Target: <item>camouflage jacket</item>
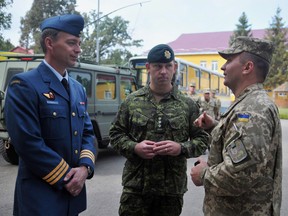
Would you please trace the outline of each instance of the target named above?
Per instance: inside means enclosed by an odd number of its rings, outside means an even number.
[[[110,132],[111,146],[127,159],[123,172],[122,183],[125,191],[144,193],[152,193],[160,195],[175,195],[184,194],[187,190],[187,163],[186,158],[199,156],[207,149],[208,139],[209,135],[203,130],[198,128],[193,125],[194,120],[199,116],[199,109],[195,102],[183,94],[174,87],[171,93],[157,104],[148,86],[147,86],[127,96],[126,100],[121,105],[115,121],[112,125]],[[143,159],[134,153],[134,149],[135,145],[144,140],[150,140],[154,141],[171,140],[180,143],[183,148],[185,153],[175,157],[169,156],[156,156],[152,159]],[[161,124],[157,121],[161,117]]]
[[[205,110],[207,113],[208,114],[215,119],[216,115],[215,117],[215,112],[217,108],[216,100],[215,100],[211,98],[209,102],[208,102],[203,98],[205,97],[202,97],[199,103],[200,107],[200,111],[202,114]]]
[[[281,190],[282,178],[282,148],[281,127],[277,108],[267,95],[262,84],[254,84],[245,89],[241,94],[221,117],[219,124],[212,131],[212,141],[210,153],[208,159],[209,168],[203,173],[203,180],[205,191],[205,197],[203,211],[206,216],[214,215],[221,216],[241,215],[242,216],[280,216],[281,198],[282,194]]]
[[[187,95],[194,100],[198,105],[199,106],[200,106],[201,98],[201,96],[200,96],[196,93],[192,94],[193,95],[189,94]]]

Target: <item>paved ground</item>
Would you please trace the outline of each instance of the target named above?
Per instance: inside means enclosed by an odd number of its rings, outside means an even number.
[[[122,187],[121,186],[121,175],[125,160],[125,159],[109,149],[104,151],[101,151],[96,164],[95,175],[91,180],[87,181],[88,199],[88,209],[79,216],[117,216],[117,214]],[[14,166],[7,163],[0,156],[0,216],[12,216],[13,198],[15,179],[17,172],[17,166]],[[202,210],[202,203],[204,195],[203,187],[197,187],[191,182],[189,174],[190,170],[196,159],[189,159],[187,172],[188,180],[188,191],[184,197],[184,207],[181,216],[199,216],[203,215]],[[288,215],[288,187],[285,186],[288,181],[288,120],[282,120],[283,142],[283,192],[281,216],[285,216]]]

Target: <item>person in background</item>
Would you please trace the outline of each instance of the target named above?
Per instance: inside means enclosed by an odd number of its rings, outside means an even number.
[[[124,216],[157,216],[176,216],[181,214],[183,203],[183,196],[187,189],[187,158],[199,156],[203,154],[207,148],[208,135],[203,129],[194,126],[193,122],[199,117],[199,109],[196,103],[184,94],[179,91],[172,81],[172,79],[177,67],[174,61],[174,52],[167,44],[159,44],[151,49],[148,55],[148,60],[146,67],[151,79],[148,85],[135,92],[131,93],[121,105],[115,120],[112,125],[110,131],[111,144],[113,148],[127,159],[125,165],[122,176],[122,180],[123,190],[120,201],[119,215]]]
[[[205,90],[204,91],[203,96],[204,97],[200,98],[200,112],[203,113],[204,111],[208,114],[213,118],[215,119],[216,118],[215,114],[216,106],[216,102],[215,100],[211,98],[210,91],[211,90],[207,89]]]
[[[211,96],[210,96],[213,101],[214,99],[215,106],[214,111],[215,119],[218,120],[220,119],[220,116],[221,112],[220,114],[221,105],[221,101],[220,99],[216,97],[216,90],[212,90],[211,92]]]
[[[211,132],[212,142],[207,164],[201,157],[198,161],[197,165],[191,168],[191,176],[192,180],[196,186],[204,185],[205,191],[205,195],[203,209],[205,216],[216,215],[223,216],[240,215],[251,215],[279,216],[280,214],[282,195],[282,137],[278,109],[266,93],[263,85],[268,73],[273,51],[273,46],[271,42],[254,38],[241,36],[236,38],[233,43],[232,47],[218,53],[227,61],[221,68],[224,72],[224,85],[228,86],[235,95],[235,100],[223,115],[218,123],[205,113],[196,120],[195,124],[208,130],[215,129]]]
[[[196,83],[192,82],[191,84],[190,82],[189,88],[187,93],[190,98],[192,98],[200,107],[200,101],[201,97],[197,94],[196,89]]]
[[[42,32],[41,43],[45,56],[43,61],[36,69],[15,75],[10,81],[5,102],[5,117],[9,134],[14,147],[19,156],[19,166],[15,190],[13,215],[30,216],[30,215],[45,216],[49,215],[74,216],[85,210],[87,205],[85,184],[86,178],[92,178],[94,174],[94,163],[96,151],[94,145],[95,138],[92,125],[87,110],[87,99],[85,91],[82,85],[68,75],[66,68],[71,67],[75,64],[81,51],[80,46],[80,34],[83,29],[84,23],[82,16],[70,14],[48,18],[42,22],[40,28]],[[66,88],[60,82],[65,79],[66,83]]]

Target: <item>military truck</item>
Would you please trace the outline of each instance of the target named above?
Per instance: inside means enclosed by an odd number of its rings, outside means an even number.
[[[88,111],[96,137],[95,143],[96,149],[101,148],[99,149],[107,148],[109,144],[109,128],[118,110],[120,104],[125,98],[129,94],[137,89],[136,78],[134,71],[128,68],[115,66],[102,66],[90,63],[79,62],[73,67],[67,69],[69,75],[82,84],[86,90],[88,102]],[[0,61],[0,152],[6,161],[12,164],[19,164],[18,156],[14,149],[10,139],[9,134],[5,126],[5,122],[9,121],[9,119],[4,119],[5,106],[4,108],[5,94],[9,81],[13,75],[30,70],[38,66],[43,59],[44,55],[3,55]]]

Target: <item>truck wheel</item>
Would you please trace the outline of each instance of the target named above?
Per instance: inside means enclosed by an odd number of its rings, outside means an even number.
[[[14,148],[12,144],[11,146],[10,140],[6,140],[0,139],[0,152],[3,157],[5,161],[14,165],[18,165],[19,163],[19,157],[17,153],[16,153]]]

